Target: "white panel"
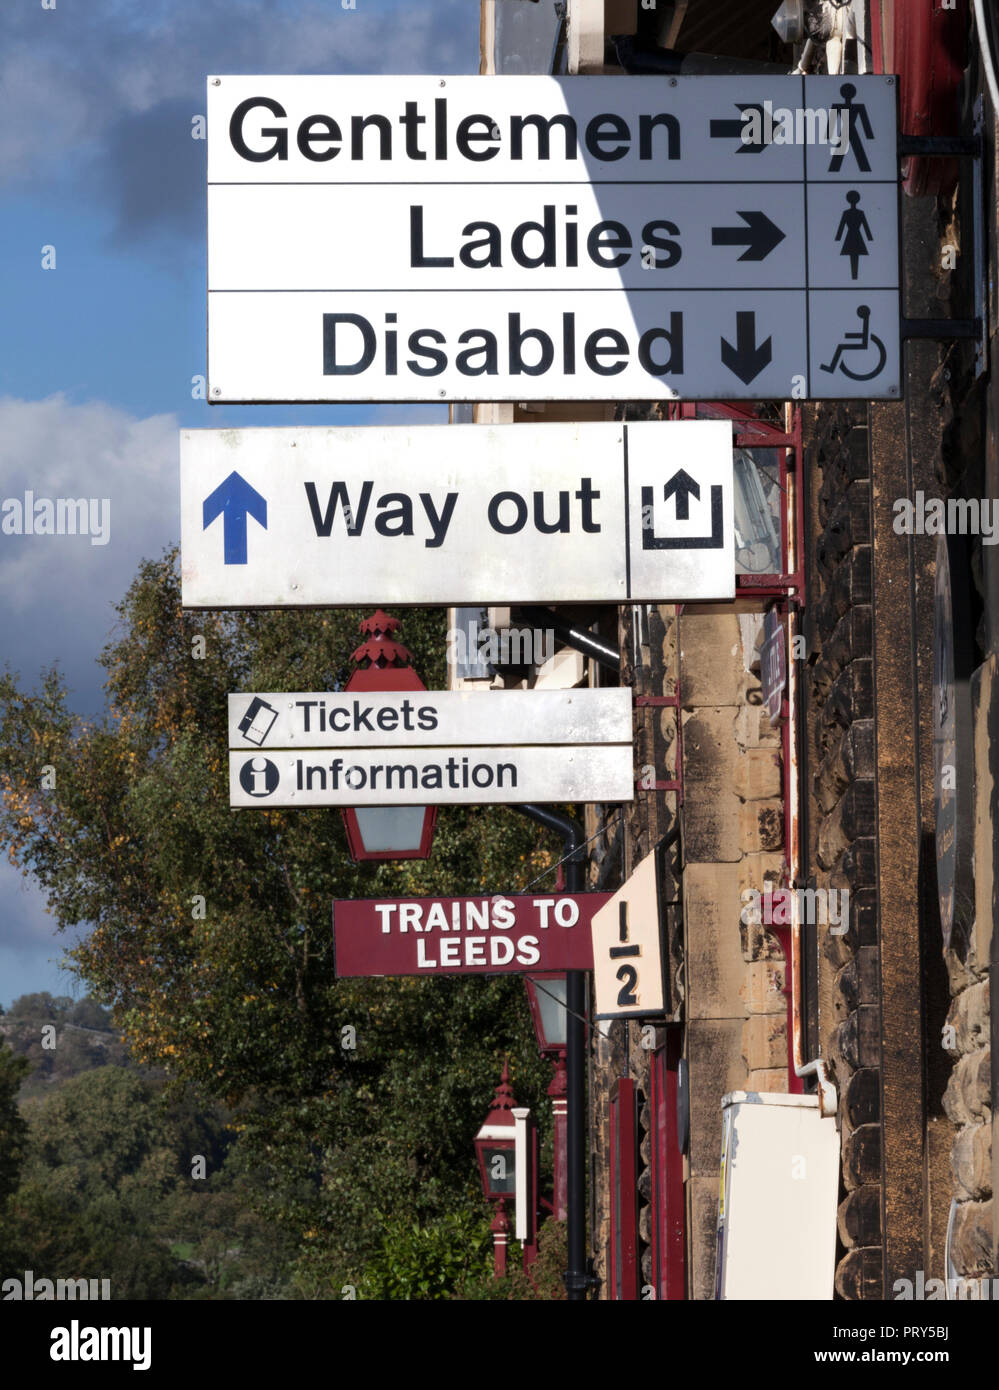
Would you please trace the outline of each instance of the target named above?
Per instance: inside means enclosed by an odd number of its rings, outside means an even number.
[[[229,745],[232,749],[272,748],[377,747],[464,745],[533,745],[583,743],[632,743],[632,691],[622,688],[553,691],[413,691],[402,693],[277,693],[228,695]]]
[[[183,600],[187,607],[364,606],[526,603],[727,598],[734,594],[731,427],[722,421],[339,429],[185,431],[181,435]]]
[[[209,79],[209,397],[210,401],[557,400],[889,397],[899,394],[896,91],[892,78],[743,77],[493,77],[225,77]],[[895,294],[873,306],[872,332],[886,347],[883,361],[847,339],[858,305],[887,290]],[[821,370],[841,339],[846,369]]]
[[[428,804],[510,804],[527,802],[630,801],[634,794],[631,745],[577,745],[568,747],[522,747],[360,750],[348,748],[313,750],[230,753],[230,805],[243,807],[374,806]]]
[[[777,185],[762,192],[750,184],[676,186],[617,183],[548,187],[530,185],[429,188],[416,184],[357,186],[315,184],[275,188],[267,185],[213,185],[209,190],[209,283],[212,291],[335,291],[409,287],[421,291],[517,290],[549,293],[559,290],[739,290],[805,283],[805,211],[802,185]],[[843,188],[834,185],[817,211],[831,219],[833,204],[846,206]],[[885,214],[884,191],[863,200],[872,221]],[[895,203],[888,209],[894,247]]]
[[[614,896],[594,915],[591,925],[593,945],[596,1018],[616,1018],[663,1013],[665,1006],[656,861],[654,852],[646,856]]]
[[[722,1179],[725,1196],[720,1210],[721,1250],[718,1291],[722,1299],[828,1300],[833,1298],[839,1181],[840,1141],[834,1119],[820,1117],[817,1097],[738,1092],[722,1101],[725,1132]]]
[[[356,400],[475,401],[487,395],[518,400],[662,399],[666,397],[784,398],[807,383],[806,293],[798,289],[669,291],[653,290],[511,295],[481,289],[442,295],[387,288],[381,291],[210,293],[209,372],[212,399],[219,402]]]

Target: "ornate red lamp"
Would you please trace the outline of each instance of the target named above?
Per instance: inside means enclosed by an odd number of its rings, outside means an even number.
[[[553,1195],[552,1210],[557,1220],[565,1220],[567,1211],[566,1168],[567,1122],[566,1053],[567,1021],[566,998],[567,983],[565,974],[548,973],[525,976],[524,981],[539,1049],[543,1055],[555,1063],[556,1070],[547,1092],[552,1102],[554,1127],[553,1142]]]
[[[428,858],[431,850],[438,808],[425,806],[345,807],[342,814],[350,854],[353,861]],[[345,692],[358,693],[425,691],[426,686],[411,665],[411,655],[407,648],[393,636],[400,626],[399,620],[380,609],[360,623],[360,629],[365,639],[351,656],[356,665],[345,687]]]
[[[516,1103],[509,1078],[508,1066],[505,1061],[500,1083],[496,1090],[492,1106],[474,1140],[484,1192],[488,1199],[497,1203],[497,1211],[491,1226],[494,1243],[494,1274],[498,1277],[506,1274],[509,1227],[506,1204],[514,1198],[516,1190],[516,1120],[513,1113]]]

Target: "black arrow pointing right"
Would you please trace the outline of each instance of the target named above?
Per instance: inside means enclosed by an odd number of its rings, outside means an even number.
[[[712,245],[745,246],[746,250],[738,257],[738,261],[762,261],[785,238],[784,234],[763,211],[738,211],[736,215],[743,219],[745,226],[721,227],[712,227]]]
[[[740,143],[736,153],[761,153],[769,144],[763,123],[763,106],[756,103],[738,103],[735,104],[742,114],[741,119],[714,119],[710,121],[709,129],[711,138],[732,139],[739,139]],[[745,115],[749,112],[757,112],[759,119],[759,129],[763,137],[759,143],[743,140],[746,128]]]
[[[747,386],[772,360],[772,340],[769,336],[760,344],[756,344],[756,316],[754,311],[743,311],[736,314],[736,347],[732,346],[725,338],[721,338],[721,361]]]

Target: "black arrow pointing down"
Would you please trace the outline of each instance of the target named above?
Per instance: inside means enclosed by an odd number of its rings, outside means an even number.
[[[772,360],[772,340],[769,336],[760,344],[756,344],[756,316],[754,311],[744,311],[736,313],[736,346],[732,346],[725,338],[721,338],[721,361],[747,386]]]

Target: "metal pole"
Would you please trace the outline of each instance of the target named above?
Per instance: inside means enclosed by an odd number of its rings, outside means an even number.
[[[549,608],[533,605],[517,605],[515,610],[520,619],[539,629],[550,629],[560,641],[571,648],[579,651],[614,672],[619,672],[621,664],[620,648],[607,642],[580,624],[568,621],[563,615]]]
[[[567,1221],[568,1265],[564,1278],[569,1301],[584,1301],[591,1281],[586,1266],[585,1140],[585,971],[568,971],[567,976],[566,1094],[567,1106]],[[567,815],[543,806],[523,804],[516,809],[560,835],[563,843],[567,891],[574,894],[583,893],[585,859],[583,830],[578,821]]]

